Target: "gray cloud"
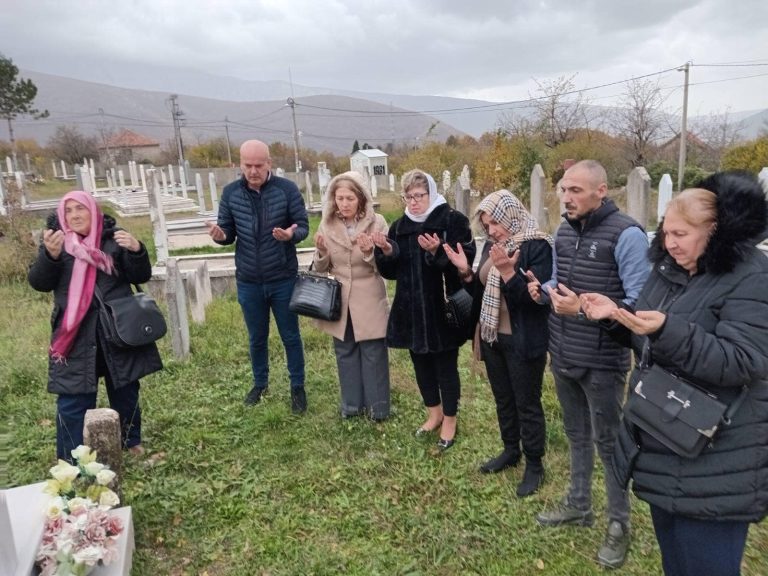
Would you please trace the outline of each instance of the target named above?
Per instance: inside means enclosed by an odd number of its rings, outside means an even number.
[[[750,0],[736,3],[725,0],[634,0],[594,0],[577,3],[565,0],[528,0],[511,2],[451,0],[335,0],[319,2],[315,0],[269,1],[234,0],[224,3],[195,0],[91,0],[87,1],[59,0],[0,0],[2,52],[22,68],[118,85],[128,76],[136,87],[137,68],[145,67],[147,78],[168,69],[186,69],[253,80],[287,80],[289,66],[296,84],[381,92],[473,96],[499,100],[523,99],[536,88],[532,80],[575,75],[578,87],[593,86],[674,67],[688,60],[704,63],[758,61],[768,64],[768,29],[759,23],[768,21],[768,1]],[[710,109],[766,107],[768,76],[701,85],[691,92],[697,106]],[[768,72],[767,68],[696,68],[691,80],[705,82]],[[679,74],[669,74],[661,79],[671,90],[683,80]],[[607,99],[621,90],[613,89],[594,96]]]

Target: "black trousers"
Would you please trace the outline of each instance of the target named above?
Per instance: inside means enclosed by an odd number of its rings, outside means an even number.
[[[458,349],[439,352],[418,354],[411,351],[410,353],[415,372],[417,383],[425,405],[431,407],[442,405],[443,415],[451,417],[457,414],[460,395],[460,382],[457,365],[458,359]]]
[[[531,360],[524,359],[516,349],[511,335],[499,334],[497,342],[491,343],[481,342],[481,351],[496,404],[497,414],[501,438],[505,448],[519,453],[521,442],[523,452],[528,458],[537,459],[544,455],[546,431],[545,418],[541,401],[543,375],[546,363],[546,354]]]

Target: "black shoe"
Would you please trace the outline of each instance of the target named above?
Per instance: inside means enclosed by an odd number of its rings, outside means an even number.
[[[443,452],[447,450],[452,447],[455,443],[455,439],[446,440],[441,438],[442,439],[439,439],[437,443],[437,447],[440,452]]]
[[[267,388],[254,386],[247,395],[244,401],[245,405],[254,405],[260,402],[262,397],[266,392]]]
[[[549,510],[540,512],[536,517],[537,522],[542,526],[549,527],[564,525],[570,525],[588,527],[592,526],[594,520],[594,516],[591,509],[581,510],[574,507],[569,503],[566,497]]]
[[[498,456],[487,461],[480,466],[480,471],[483,473],[496,473],[505,469],[505,468],[517,466],[521,458],[520,452],[505,448]]]
[[[598,552],[597,559],[598,563],[605,567],[613,569],[621,567],[625,561],[630,542],[630,529],[617,520],[609,521],[604,542]]]
[[[516,489],[516,493],[519,498],[523,498],[531,495],[538,491],[544,480],[544,470],[543,465],[540,459],[536,460],[531,460],[527,459],[523,479]]]
[[[306,412],[307,406],[307,401],[305,392],[304,387],[291,388],[291,409],[294,414],[300,414]]]

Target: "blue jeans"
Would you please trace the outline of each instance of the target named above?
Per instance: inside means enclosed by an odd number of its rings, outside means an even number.
[[[95,408],[97,403],[97,392],[82,394],[60,394],[57,399],[57,458],[72,462],[71,451],[83,443],[83,429],[86,411]],[[141,443],[141,410],[139,404],[139,397],[140,385],[138,380],[117,389],[113,387],[107,373],[106,378],[106,388],[110,405],[119,415],[121,430],[121,440],[123,448],[129,448]]]
[[[237,281],[238,301],[241,307],[249,334],[250,354],[255,388],[267,388],[269,381],[268,342],[270,322],[269,313],[271,308],[285,349],[291,388],[299,388],[304,386],[305,376],[304,354],[297,315],[289,310],[289,304],[295,282],[295,276],[289,279],[259,284]]]
[[[609,521],[617,520],[625,526],[629,526],[630,512],[628,493],[617,483],[612,468],[612,458],[626,386],[624,372],[578,368],[557,368],[553,366],[552,371],[554,376],[558,398],[562,408],[565,432],[569,440],[571,465],[570,470],[571,481],[568,496],[568,504],[580,510],[591,510],[591,487],[595,445],[603,465],[607,498],[607,516]]]
[[[650,509],[657,540],[661,551],[663,568],[665,576],[738,576],[750,523],[738,521],[698,520],[670,513],[652,504]]]

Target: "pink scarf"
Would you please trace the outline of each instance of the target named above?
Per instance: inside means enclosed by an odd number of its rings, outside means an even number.
[[[62,198],[57,207],[57,216],[64,235],[64,250],[75,258],[69,285],[67,304],[62,321],[51,345],[50,354],[56,361],[64,361],[72,346],[81,323],[92,303],[97,269],[109,274],[113,273],[113,259],[100,249],[103,224],[103,214],[91,195],[82,191],[71,191]],[[74,200],[87,208],[91,216],[91,226],[88,235],[84,237],[73,231],[66,222],[65,204],[70,200]]]

